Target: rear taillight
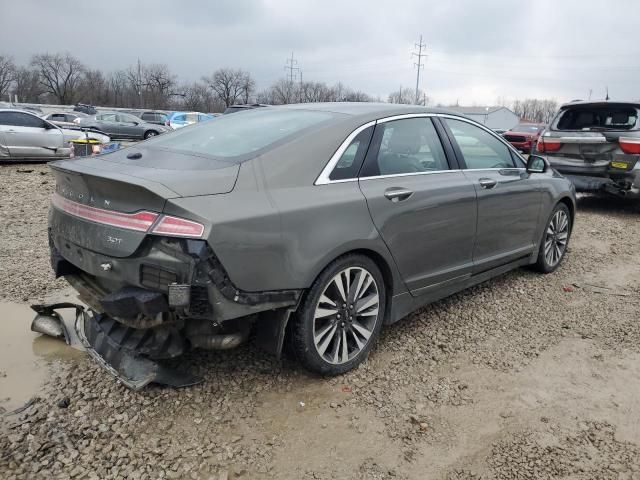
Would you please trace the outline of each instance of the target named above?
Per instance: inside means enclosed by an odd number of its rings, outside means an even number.
[[[180,218],[147,211],[142,211],[134,213],[125,213],[93,207],[69,200],[55,193],[52,198],[52,205],[70,215],[97,223],[135,231],[171,236],[200,238],[204,232],[204,226],[197,222]]]
[[[59,209],[73,216],[98,223],[131,230],[143,232],[147,232],[156,220],[159,214],[153,212],[143,211],[131,214],[101,209],[82,204],[66,199],[58,194],[54,194],[52,200],[53,205]]]
[[[559,140],[541,137],[539,137],[537,145],[537,151],[543,153],[555,152],[561,149],[562,144]]]
[[[640,154],[640,139],[634,138],[628,138],[621,137],[619,140],[619,144],[624,153],[629,154]]]
[[[163,215],[158,223],[152,228],[152,233],[172,236],[191,237],[197,238],[201,237],[204,231],[204,226],[200,223],[176,217]]]

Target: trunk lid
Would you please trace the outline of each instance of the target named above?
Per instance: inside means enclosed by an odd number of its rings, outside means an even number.
[[[240,165],[205,158],[135,147],[102,156],[54,162],[50,164],[56,179],[56,199],[60,205],[60,198],[91,208],[128,214],[133,214],[144,211],[162,213],[167,199],[200,195],[224,194],[233,190]],[[79,247],[114,257],[124,257],[132,255],[141,245],[147,233],[94,222],[70,214],[54,206],[50,214],[51,235],[55,245],[64,256],[74,255],[70,260],[78,266],[82,256]],[[194,217],[189,219],[203,223],[204,219]]]

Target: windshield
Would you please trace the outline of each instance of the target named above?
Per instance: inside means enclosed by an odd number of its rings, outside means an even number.
[[[540,129],[541,127],[537,125],[516,125],[518,126],[512,128],[511,130],[512,132],[531,133],[537,133]]]
[[[596,130],[629,130],[635,127],[637,119],[637,110],[631,107],[611,106],[591,106],[587,107],[582,107],[568,108],[562,113],[557,121],[556,126],[556,130],[579,130],[583,131]]]
[[[258,109],[239,115],[222,116],[213,121],[201,123],[187,129],[181,129],[147,142],[149,146],[157,147],[168,150],[226,159],[237,157],[243,157],[263,150],[279,141],[307,128],[334,118],[336,113],[302,110],[276,109]]]

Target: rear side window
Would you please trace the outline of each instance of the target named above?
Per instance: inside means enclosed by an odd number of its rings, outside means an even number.
[[[245,157],[267,149],[275,144],[288,138],[303,130],[319,125],[336,117],[336,114],[330,112],[275,108],[273,109],[258,109],[238,115],[230,115],[221,117],[214,122],[202,122],[189,128],[180,129],[147,142],[147,145],[180,152],[219,158]]]
[[[173,116],[173,121],[180,122],[185,122],[186,120],[186,115],[182,114],[184,115],[178,115],[174,117]]]
[[[442,146],[434,126],[430,118],[421,117],[386,122],[378,124],[375,131],[373,147],[368,157],[362,177],[385,175],[420,173],[448,170],[449,166]]]
[[[595,107],[581,107],[567,108],[560,114],[555,127],[556,130],[571,130],[578,131],[601,130],[627,130],[632,129],[636,126],[638,114],[636,108],[624,107],[593,106]]]
[[[373,131],[373,127],[368,127],[356,136],[343,153],[329,176],[330,180],[341,180],[353,178],[357,178],[360,167],[364,159]]]
[[[481,128],[467,122],[453,119],[445,119],[445,121],[451,131],[468,169],[514,168],[516,166],[511,155],[510,150],[503,142],[491,134]]]

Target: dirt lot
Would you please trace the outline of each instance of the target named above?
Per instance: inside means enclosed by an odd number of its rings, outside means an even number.
[[[585,197],[579,201],[580,210],[567,258],[559,271],[546,277],[522,269],[437,303],[384,330],[377,348],[358,370],[329,380],[309,375],[290,360],[278,362],[249,345],[232,352],[192,354],[180,362],[207,378],[203,385],[181,390],[153,387],[139,393],[129,392],[83,355],[52,363],[48,382],[39,389],[33,403],[21,413],[0,416],[0,478],[131,478],[426,479],[518,479],[539,478],[640,480],[640,203]],[[53,187],[46,166],[0,166],[0,270],[2,274],[0,299],[21,303],[59,294],[65,286],[49,273],[46,239],[47,198]],[[0,399],[13,394],[1,391]]]

